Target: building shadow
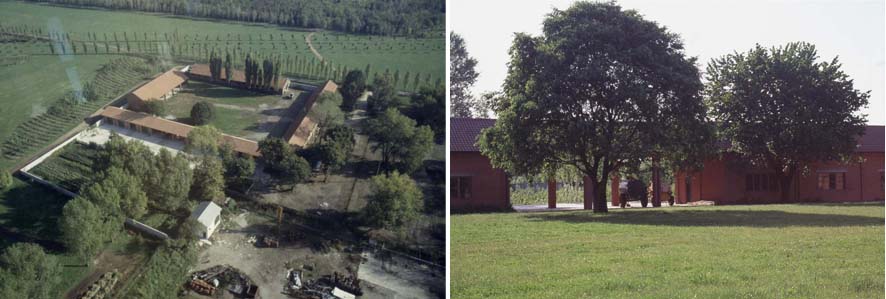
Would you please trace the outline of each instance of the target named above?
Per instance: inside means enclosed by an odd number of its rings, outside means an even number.
[[[667,210],[638,209],[612,212],[604,215],[594,214],[589,211],[584,211],[564,213],[533,213],[523,216],[533,221],[558,221],[572,223],[599,223],[641,225],[689,227],[749,227],[772,228],[795,227],[836,227],[884,225],[884,218],[852,215],[798,213],[779,211],[715,210],[695,208],[691,209],[673,209]]]

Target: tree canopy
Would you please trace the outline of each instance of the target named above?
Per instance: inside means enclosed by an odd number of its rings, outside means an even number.
[[[208,102],[200,101],[193,105],[190,113],[190,120],[194,125],[199,126],[205,125],[212,121],[214,117],[214,107]]]
[[[369,114],[374,116],[382,113],[389,108],[393,108],[398,109],[406,105],[404,100],[396,94],[390,74],[386,73],[375,77],[371,86],[372,94],[367,101],[367,110]]]
[[[225,196],[224,189],[225,185],[224,174],[224,170],[221,159],[216,156],[203,156],[200,161],[194,169],[193,174],[193,182],[190,191],[190,199],[197,201],[214,201],[217,203],[221,203]]]
[[[398,173],[396,171],[388,175],[379,175],[372,177],[371,181],[372,193],[366,206],[362,211],[363,216],[368,224],[376,227],[391,228],[397,228],[412,221],[418,217],[420,211],[422,196],[422,192],[411,178],[407,175]]]
[[[510,63],[495,126],[484,131],[478,141],[482,152],[496,166],[518,175],[540,173],[566,165],[574,166],[591,181],[585,183],[585,208],[593,208],[595,212],[607,212],[605,188],[614,170],[656,155],[675,163],[699,159],[698,148],[706,148],[712,139],[712,132],[705,123],[706,111],[701,99],[702,82],[694,58],[686,57],[680,37],[653,22],[645,20],[634,10],[625,10],[613,3],[576,2],[566,10],[554,10],[545,18],[541,37],[517,33],[510,51]]]
[[[413,94],[411,98],[412,102],[407,112],[408,116],[416,121],[419,125],[431,127],[436,136],[442,137],[445,133],[446,116],[445,91],[441,86],[436,88],[422,88],[418,93]]]
[[[51,293],[52,287],[60,282],[62,269],[60,264],[56,257],[46,254],[40,246],[32,243],[15,243],[5,249],[0,258],[0,298],[22,298],[45,299],[53,298]]]
[[[477,60],[470,56],[468,52],[463,38],[454,32],[450,32],[450,110],[453,117],[472,117],[473,100],[470,89],[474,84],[479,75],[475,68],[477,64]]]
[[[754,166],[772,170],[779,179],[782,201],[789,200],[792,179],[800,173],[809,161],[844,160],[855,150],[856,138],[864,132],[866,117],[857,111],[868,104],[869,92],[862,92],[854,88],[853,82],[842,70],[837,57],[829,61],[820,62],[815,46],[807,43],[790,43],[783,46],[767,49],[758,45],[745,53],[735,53],[714,59],[708,64],[706,78],[708,82],[705,90],[721,137],[731,143],[729,151],[739,154]]]
[[[390,108],[376,118],[368,120],[366,127],[369,137],[377,143],[373,146],[373,150],[382,152],[382,163],[388,172],[394,169],[393,163],[398,163],[401,170],[405,173],[412,173],[420,167],[424,159],[430,151],[433,144],[433,133],[428,125],[417,127],[415,121],[403,115],[395,109]]]
[[[195,126],[188,134],[184,150],[191,154],[200,156],[205,155],[214,155],[218,154],[219,144],[222,140],[222,135],[221,131],[211,125]]]
[[[346,75],[339,92],[341,93],[343,100],[341,108],[345,111],[352,111],[359,97],[362,95],[366,88],[366,76],[361,70],[351,70]]]

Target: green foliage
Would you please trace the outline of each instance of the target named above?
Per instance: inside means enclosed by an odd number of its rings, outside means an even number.
[[[318,98],[316,103],[313,108],[309,112],[309,117],[322,125],[320,126],[340,125],[344,123],[344,114],[341,109],[342,99],[342,94],[331,92],[323,92]]]
[[[380,76],[376,76],[371,87],[372,94],[367,101],[367,111],[374,116],[382,113],[386,110],[390,108],[398,109],[407,105],[406,100],[396,95],[390,74],[385,74]]]
[[[350,70],[347,74],[342,85],[339,89],[339,91],[343,97],[342,110],[347,111],[352,111],[359,97],[362,95],[366,88],[366,76],[361,70]]]
[[[339,169],[346,164],[353,150],[355,144],[354,133],[353,129],[345,125],[335,125],[325,129],[319,143],[316,145],[317,151],[326,171]]]
[[[280,170],[277,177],[280,183],[286,185],[294,185],[306,181],[310,176],[311,172],[309,163],[302,157],[292,152],[293,153],[286,154],[283,159],[279,164]]]
[[[709,64],[706,73],[707,85],[705,90],[710,100],[711,109],[722,137],[731,143],[731,151],[747,159],[752,164],[772,170],[779,178],[782,192],[781,200],[789,200],[792,178],[803,171],[802,167],[813,161],[844,160],[855,151],[856,138],[864,132],[867,117],[856,112],[867,105],[871,92],[862,92],[854,88],[852,80],[840,69],[841,65],[836,58],[829,62],[816,62],[819,58],[815,46],[807,43],[790,43],[784,46],[767,49],[759,45],[745,53],[736,53],[712,60]]]
[[[484,131],[479,138],[480,151],[489,158],[493,165],[517,175],[537,173],[567,165],[573,166],[589,177],[594,185],[593,207],[596,212],[607,212],[605,191],[611,172],[632,163],[637,163],[658,154],[676,166],[703,158],[698,148],[710,148],[713,137],[706,123],[706,111],[700,96],[702,85],[694,58],[686,56],[679,36],[629,10],[625,11],[613,3],[576,2],[567,10],[555,10],[545,18],[542,36],[516,35],[510,53],[509,71],[503,89],[503,99],[495,126]]]
[[[445,132],[445,120],[446,114],[445,93],[442,87],[432,89],[428,88],[423,88],[411,97],[412,103],[407,115],[411,118],[417,121],[418,125],[429,126],[434,132],[436,136],[442,136]]]
[[[450,66],[450,100],[451,112],[453,117],[470,117],[474,114],[472,110],[476,111],[478,107],[474,107],[474,101],[470,91],[471,86],[475,83],[479,74],[475,69],[477,64],[477,60],[470,56],[468,52],[463,38],[458,34],[450,31],[450,58],[449,62]]]
[[[124,298],[175,298],[187,279],[189,268],[197,264],[197,252],[192,242],[188,240],[171,240],[157,249],[144,266],[140,270],[140,275],[135,277]]]
[[[222,135],[221,131],[211,125],[201,125],[193,128],[188,134],[184,150],[189,153],[197,156],[212,155],[217,155],[219,151],[219,144],[222,140]]]
[[[190,119],[192,123],[196,126],[200,126],[208,124],[214,117],[214,106],[210,103],[202,101],[195,104],[192,108],[190,112]]]
[[[143,189],[141,181],[121,168],[115,167],[106,170],[95,183],[89,186],[82,191],[80,196],[90,201],[109,216],[117,216],[122,223],[122,216],[138,219],[145,214],[147,206],[147,195]]]
[[[16,243],[6,248],[0,258],[0,298],[25,298],[44,299],[53,298],[52,287],[60,282],[61,266],[56,257],[46,254],[39,245],[31,243]]]
[[[426,126],[416,127],[415,121],[401,114],[392,107],[376,118],[367,121],[367,132],[370,138],[376,142],[372,150],[381,151],[383,164],[388,172],[392,169],[392,163],[398,162],[401,169],[406,173],[410,173],[418,169],[424,159],[430,151],[433,143],[433,133],[430,128]]]
[[[255,161],[250,157],[241,157],[236,155],[232,149],[228,146],[223,148],[221,151],[222,162],[224,169],[224,176],[226,184],[226,187],[241,190],[246,188],[255,171]]]
[[[9,172],[0,170],[0,191],[4,190],[8,188],[12,185],[13,181],[12,176]]]
[[[363,217],[369,225],[391,229],[400,227],[415,220],[419,215],[422,197],[422,193],[414,181],[407,175],[396,172],[386,175],[379,175],[372,177],[371,182],[373,192],[366,206],[362,212]]]
[[[295,150],[283,139],[275,137],[270,137],[260,141],[258,145],[261,154],[260,161],[265,164],[265,169],[272,172],[281,170],[280,169],[279,163],[290,153]]]
[[[158,100],[151,100],[146,102],[146,107],[147,111],[146,112],[159,117],[164,117],[167,113],[166,101]]]
[[[93,256],[108,242],[113,238],[113,234],[122,227],[122,222],[115,222],[120,219],[115,215],[111,215],[101,210],[87,198],[83,197],[76,197],[70,201],[64,206],[59,225],[62,236],[62,240],[71,252],[83,258],[89,258]]]
[[[193,182],[190,189],[190,199],[198,201],[211,201],[220,202],[224,197],[224,169],[221,160],[214,156],[203,156],[200,162],[195,168],[193,172]]]

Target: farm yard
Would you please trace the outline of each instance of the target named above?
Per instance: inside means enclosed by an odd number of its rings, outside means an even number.
[[[206,102],[213,105],[215,116],[209,123],[225,133],[257,141],[261,140],[269,134],[281,136],[287,125],[291,121],[289,107],[296,101],[303,101],[307,93],[296,90],[289,90],[296,95],[291,99],[281,99],[280,94],[267,94],[191,80],[182,90],[165,103],[168,116],[174,117],[177,121],[190,124],[190,109],[198,102]]]
[[[630,209],[612,210],[606,215],[592,214],[588,211],[533,213],[511,213],[456,215],[451,219],[451,251],[453,256],[451,280],[452,296],[460,298],[508,298],[521,297],[544,298],[587,297],[623,298],[631,297],[704,298],[883,298],[883,276],[884,208],[882,202],[857,204],[809,204],[689,207],[654,209]]]

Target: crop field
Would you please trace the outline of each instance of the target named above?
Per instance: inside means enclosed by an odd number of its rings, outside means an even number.
[[[7,166],[41,149],[78,124],[85,118],[113,99],[119,94],[131,88],[153,72],[145,65],[145,60],[138,58],[122,58],[118,57],[97,69],[93,78],[89,80],[79,79],[80,86],[92,85],[95,95],[93,99],[87,99],[73,95],[68,89],[60,91],[63,97],[47,104],[46,109],[37,113],[32,112],[29,118],[20,118],[18,123],[10,122],[12,129],[3,139],[0,148],[0,166]],[[29,103],[26,98],[21,101],[12,101],[8,106],[16,106],[21,110],[26,110]],[[8,115],[4,110],[2,116]],[[6,101],[4,96],[0,101]]]
[[[71,142],[63,148],[55,153],[49,158],[32,169],[30,172],[58,185],[67,190],[77,193],[89,182],[89,178],[92,171],[92,166],[98,154],[98,145],[92,144],[86,144],[78,142]]]
[[[587,211],[456,215],[451,218],[451,289],[453,298],[828,298],[884,298],[884,208],[882,202],[851,204],[806,204],[688,207],[614,210],[605,215],[596,215]]]
[[[281,60],[284,73],[291,76],[339,78],[344,70],[351,69],[365,70],[368,65],[370,73],[383,73],[387,71],[399,78],[401,90],[414,89],[415,85],[434,84],[443,80],[445,71],[445,38],[413,38],[354,35],[334,32],[301,30],[273,26],[197,20],[143,13],[121,12],[69,8],[16,2],[2,2],[0,6],[0,24],[6,32],[22,36],[39,37],[26,43],[19,43],[5,51],[17,56],[51,55],[60,51],[75,52],[79,55],[98,55],[124,53],[144,53],[157,55],[173,60],[205,61],[212,49],[231,53],[236,67],[249,52],[260,57],[272,57]],[[112,28],[106,24],[116,24]]]

